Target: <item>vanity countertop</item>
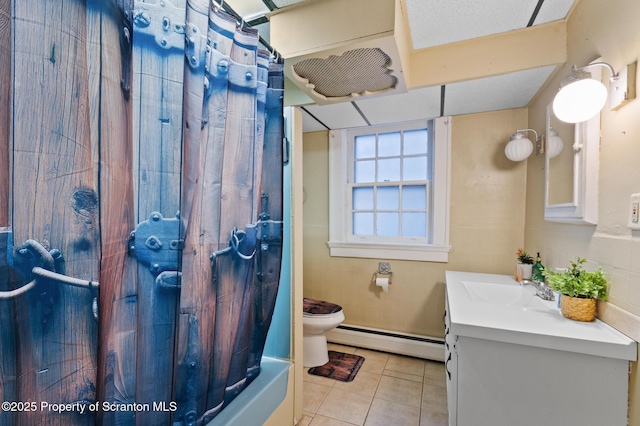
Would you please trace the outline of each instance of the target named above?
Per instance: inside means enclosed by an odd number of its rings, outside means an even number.
[[[637,343],[598,319],[588,323],[571,320],[564,317],[557,306],[557,301],[545,301],[534,295],[535,289],[528,287],[523,287],[510,276],[506,275],[451,271],[446,271],[446,285],[452,334],[504,342],[627,360],[637,360]]]

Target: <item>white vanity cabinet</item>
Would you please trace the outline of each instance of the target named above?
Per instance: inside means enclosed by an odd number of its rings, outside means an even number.
[[[592,323],[581,323],[563,318],[555,303],[521,298],[492,303],[474,297],[473,289],[494,284],[519,286],[512,278],[500,275],[447,272],[446,310],[445,315],[447,392],[449,412],[449,424],[453,426],[562,425],[625,426],[627,422],[628,400],[629,361],[637,358],[637,343],[598,320]],[[509,290],[520,290],[511,286]]]
[[[457,403],[457,386],[458,382],[457,371],[457,336],[451,335],[451,324],[450,320],[448,298],[445,296],[445,314],[444,318],[445,328],[445,367],[447,378],[446,384],[447,392],[447,398],[449,418],[449,425],[456,425]]]

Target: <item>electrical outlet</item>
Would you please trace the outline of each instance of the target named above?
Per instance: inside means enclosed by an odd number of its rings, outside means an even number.
[[[640,230],[640,194],[632,194],[630,202],[629,215],[628,227],[633,230]]]

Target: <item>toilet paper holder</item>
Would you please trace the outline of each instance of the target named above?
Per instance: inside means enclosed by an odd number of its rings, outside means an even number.
[[[391,270],[390,263],[386,262],[380,262],[378,267],[378,271],[374,272],[372,279],[374,283],[375,282],[377,278],[381,277],[382,278],[388,278],[388,281],[390,285],[392,281],[393,272]]]

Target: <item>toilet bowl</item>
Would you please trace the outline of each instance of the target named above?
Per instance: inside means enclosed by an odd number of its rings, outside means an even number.
[[[345,318],[341,306],[327,302],[308,298],[304,298],[303,305],[303,363],[304,367],[313,367],[326,364],[329,360],[326,336],[326,332],[333,329],[343,322]]]

